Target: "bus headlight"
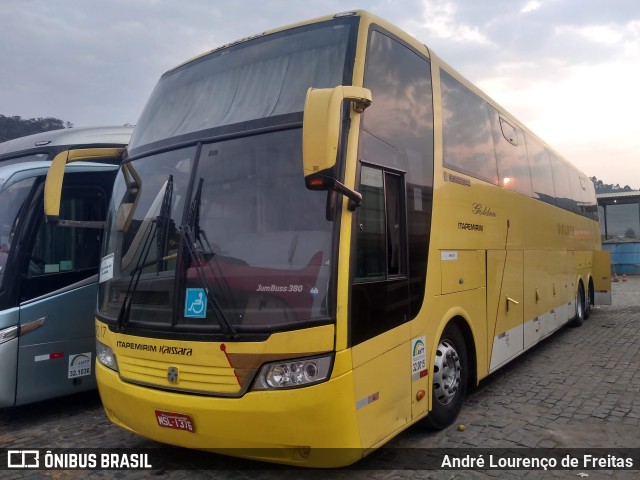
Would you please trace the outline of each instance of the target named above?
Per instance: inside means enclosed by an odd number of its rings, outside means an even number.
[[[253,390],[268,390],[286,388],[293,388],[307,386],[325,381],[329,376],[331,370],[333,355],[327,356],[290,360],[264,364],[259,371],[253,386]]]
[[[118,368],[116,358],[111,348],[104,344],[99,341],[96,341],[96,356],[97,360],[105,366],[117,372]]]

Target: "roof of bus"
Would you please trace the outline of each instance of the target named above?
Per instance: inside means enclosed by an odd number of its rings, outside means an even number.
[[[95,127],[63,129],[39,133],[7,141],[0,144],[0,157],[7,156],[22,151],[34,150],[40,148],[44,149],[57,146],[110,145],[119,145],[126,146],[129,142],[133,128],[128,126],[119,126],[117,127]]]
[[[454,68],[443,60],[425,44],[399,27],[365,10],[358,9],[319,17],[279,27],[266,31],[232,42],[223,45],[206,52],[176,66],[165,73],[165,75],[183,66],[215,52],[258,38],[293,28],[316,23],[342,17],[360,17],[370,24],[377,24],[394,34],[420,52],[430,58],[433,64],[451,74],[473,92],[493,106],[508,120],[515,123],[526,132],[539,140],[542,144],[559,157],[564,158],[554,149],[487,94],[467,79]],[[579,173],[586,177],[586,175],[570,164]]]
[[[235,45],[243,43],[250,40],[297,27],[316,23],[342,17],[355,16],[366,16],[378,19],[379,18],[363,10],[353,10],[340,13],[327,15],[299,22],[278,27],[265,31],[234,41],[222,45],[211,50],[205,52],[177,65],[164,73],[166,74],[183,66],[217,51],[222,50]]]

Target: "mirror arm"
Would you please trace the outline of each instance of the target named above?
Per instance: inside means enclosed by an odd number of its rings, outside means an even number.
[[[362,195],[358,192],[347,187],[343,184],[335,179],[330,179],[329,186],[330,189],[339,193],[343,195],[349,199],[347,207],[349,211],[354,212],[362,203]]]

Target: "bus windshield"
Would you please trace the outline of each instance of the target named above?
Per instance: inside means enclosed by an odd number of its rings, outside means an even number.
[[[99,293],[99,314],[112,321],[122,316],[122,301],[127,299],[127,324],[190,331],[218,333],[227,321],[236,331],[287,328],[309,321],[328,321],[327,295],[329,282],[333,224],[325,219],[326,196],[306,189],[300,168],[301,129],[289,129],[262,135],[204,144],[198,153],[195,146],[142,158],[123,165],[116,180],[107,225],[109,231],[103,252],[106,269],[101,275]],[[191,198],[185,199],[190,178],[193,184]],[[179,249],[187,240],[192,248]]]
[[[134,153],[138,147],[162,140],[227,125],[302,111],[307,88],[311,85],[317,88],[332,87],[342,84],[351,28],[349,23],[354,19],[342,19],[334,21],[277,33],[216,51],[167,73],[161,78],[142,113],[129,145],[129,151]]]
[[[0,204],[4,206],[0,210],[0,286],[3,283],[6,264],[12,249],[17,230],[20,225],[21,218],[27,206],[27,202],[34,184],[34,177],[15,182],[7,188],[0,191]]]
[[[129,161],[123,164],[115,184],[108,217],[100,279],[98,312],[102,320],[141,330],[166,331],[189,335],[264,333],[294,329],[331,321],[328,295],[331,272],[333,223],[326,220],[327,196],[306,189],[302,170],[302,114],[307,88],[351,84],[356,18],[341,18],[266,35],[223,48],[170,71],[161,78],[141,116],[129,146]]]

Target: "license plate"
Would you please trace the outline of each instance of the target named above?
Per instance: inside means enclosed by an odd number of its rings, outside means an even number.
[[[156,410],[155,412],[158,425],[162,427],[169,428],[191,432],[195,432],[194,424],[190,416],[182,414],[169,412],[160,411]]]

